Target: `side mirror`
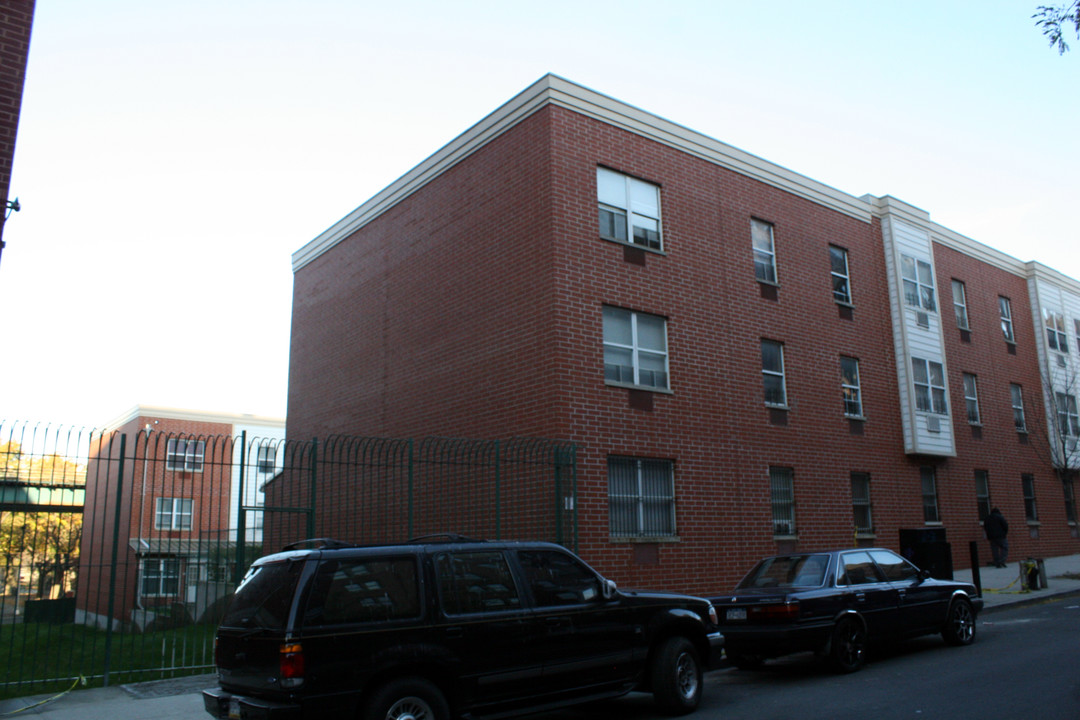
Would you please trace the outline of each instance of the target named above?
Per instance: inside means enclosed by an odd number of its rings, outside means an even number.
[[[601,593],[604,600],[612,600],[617,594],[616,584],[613,580],[603,579],[601,586]]]
[[[924,569],[920,569],[917,576],[917,582],[921,583],[922,582],[930,578],[931,574],[929,570]]]

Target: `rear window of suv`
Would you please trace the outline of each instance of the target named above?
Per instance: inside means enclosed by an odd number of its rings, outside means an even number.
[[[416,558],[410,556],[395,558],[345,558],[324,560],[320,565],[314,578],[304,618],[304,625],[327,625],[376,622],[417,618],[420,614],[421,608]]]
[[[303,560],[278,561],[253,566],[238,587],[221,623],[224,626],[281,630],[286,628],[298,579],[304,564]]]

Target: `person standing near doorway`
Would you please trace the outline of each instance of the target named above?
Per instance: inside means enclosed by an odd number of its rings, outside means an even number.
[[[1006,567],[1008,552],[1008,544],[1007,540],[1008,528],[1008,523],[998,508],[994,507],[984,521],[984,529],[991,546],[992,560],[991,565],[1001,568]]]

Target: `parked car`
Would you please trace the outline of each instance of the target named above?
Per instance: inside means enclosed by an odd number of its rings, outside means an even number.
[[[863,664],[867,643],[938,633],[951,645],[968,645],[974,641],[976,632],[975,620],[984,602],[970,583],[934,579],[892,550],[874,548],[783,555],[762,559],[730,594],[710,598],[719,615],[728,659],[741,669],[757,668],[767,659],[802,651],[812,651],[828,659],[840,672],[856,672]]]
[[[723,642],[712,606],[705,599],[673,594],[620,591],[564,547],[542,542],[482,542],[449,536],[395,545],[362,547],[322,540],[319,547],[293,547],[256,561],[240,584],[217,633],[215,651],[220,687],[204,691],[204,708],[216,718],[358,718],[365,720],[446,720],[451,717],[504,716],[620,695],[635,689],[650,690],[661,708],[671,714],[690,713],[701,701],[703,670],[719,657]]]

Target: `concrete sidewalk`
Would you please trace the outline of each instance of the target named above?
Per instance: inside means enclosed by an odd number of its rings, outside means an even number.
[[[200,690],[216,685],[216,675],[209,674],[185,678],[156,681],[85,690],[76,690],[58,697],[47,695],[26,697],[0,701],[0,720],[43,716],[55,720],[193,720],[209,717],[204,709]],[[1038,590],[1022,591],[1019,562],[1011,561],[1006,568],[980,567],[979,571],[986,611],[1045,600],[1052,597],[1074,593],[1080,594],[1080,554],[1044,559],[1048,587]],[[954,572],[955,579],[971,582],[974,572],[969,569]]]

